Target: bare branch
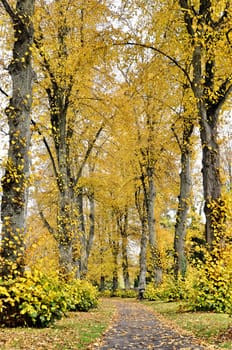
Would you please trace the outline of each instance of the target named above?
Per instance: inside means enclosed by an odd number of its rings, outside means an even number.
[[[0,92],[7,97],[9,97],[9,96],[0,86]]]
[[[104,125],[103,123],[98,130],[94,138],[91,143],[89,143],[86,153],[81,165],[80,166],[79,170],[76,177],[75,184],[76,185],[82,173],[84,167],[87,161],[94,146],[103,129]]]
[[[53,235],[55,238],[55,232],[54,228],[51,227],[51,226],[44,215],[43,211],[40,208],[39,210],[39,214],[43,222],[44,226],[48,229],[49,233]]]
[[[40,136],[42,136],[42,140],[49,155],[50,159],[51,160],[54,173],[54,175],[55,175],[57,179],[58,177],[58,173],[56,167],[55,161],[50,148],[46,139],[42,134],[42,133],[39,128],[35,121],[32,119],[31,118],[31,122],[33,126],[34,126],[36,131],[37,131]]]
[[[15,21],[16,15],[15,13],[9,4],[8,1],[4,0],[1,0],[1,2],[3,5],[6,11],[9,15],[13,21]]]
[[[168,54],[157,48],[151,45],[141,43],[131,42],[125,42],[123,43],[114,43],[114,45],[126,45],[135,46],[152,50],[158,53],[164,57],[165,57],[170,61],[183,72],[188,81],[191,85],[192,87],[192,82],[188,73],[186,69],[182,67],[178,61],[174,58]]]

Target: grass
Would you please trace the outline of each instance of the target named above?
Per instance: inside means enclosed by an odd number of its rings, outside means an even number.
[[[55,325],[49,328],[42,329],[24,328],[0,328],[0,349],[3,350],[82,350],[87,349],[88,345],[96,341],[101,335],[107,327],[113,315],[114,311],[112,304],[109,301],[105,300],[100,303],[98,308],[88,312],[73,312],[68,315],[68,317],[56,322]]]
[[[98,338],[100,337],[111,321],[114,313],[114,308],[112,303],[112,299],[103,299],[100,303],[98,308],[88,312],[80,312],[70,313],[68,317],[56,322],[54,326],[44,329],[22,328],[0,328],[0,350],[84,350],[88,349],[91,343],[96,343]],[[231,324],[231,319],[228,315],[211,313],[193,312],[186,311],[184,303],[176,302],[169,303],[161,302],[150,302],[144,301],[145,304],[180,328],[191,332],[197,337],[206,341],[212,344],[217,344],[219,349],[232,349],[232,344],[231,339],[222,339],[223,341],[219,343],[217,340],[218,335],[228,328]]]
[[[186,304],[179,302],[161,302],[155,301],[157,302],[143,302],[150,307],[156,312],[175,323],[179,327],[185,330],[192,332],[195,336],[208,342],[208,343],[216,345],[220,349],[232,349],[232,343],[231,339],[220,339],[219,335],[223,333],[232,324],[231,319],[228,315],[224,314],[211,313],[207,312],[190,312],[185,308]]]

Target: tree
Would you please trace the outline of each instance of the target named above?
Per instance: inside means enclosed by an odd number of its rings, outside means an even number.
[[[171,4],[167,1],[157,3],[155,8],[153,2],[148,1],[146,5],[141,7],[141,15],[135,20],[138,24],[142,16],[146,17],[147,26],[128,35],[129,40],[118,44],[138,47],[144,50],[148,49],[164,57],[165,61],[183,74],[182,83],[191,88],[194,98],[189,101],[197,109],[202,149],[202,169],[205,205],[204,210],[206,219],[205,230],[206,240],[210,248],[218,235],[222,237],[225,218],[225,204],[222,198],[221,189],[222,185],[220,177],[220,157],[217,137],[218,119],[223,106],[231,93],[232,88],[231,83],[231,2],[222,0],[218,2],[204,0],[197,2],[189,0],[181,0]],[[125,13],[129,19],[128,11],[135,9],[141,1],[135,2],[125,1]],[[130,29],[130,23],[127,19],[128,27]]]
[[[92,151],[103,129],[104,123],[98,105],[101,99],[96,96],[93,88],[95,76],[94,67],[99,61],[99,57],[93,53],[98,50],[98,46],[101,42],[100,31],[97,27],[96,18],[93,18],[91,10],[95,5],[100,19],[104,12],[104,6],[93,0],[87,4],[72,4],[68,1],[54,1],[48,4],[42,1],[37,10],[37,19],[35,43],[39,54],[38,62],[43,70],[41,84],[46,93],[48,101],[48,108],[53,146],[47,144],[47,148],[51,161],[58,191],[58,205],[57,226],[55,230],[50,229],[54,234],[59,246],[61,274],[68,275],[75,270],[78,276],[86,274],[87,261],[94,231],[93,219],[94,199],[93,193],[88,194],[91,213],[90,218],[91,222],[89,236],[86,231],[85,218],[83,211],[83,203],[86,190],[80,183],[81,178],[86,170],[86,165]],[[52,28],[47,29],[52,22]],[[81,249],[76,249],[79,244]]]
[[[192,49],[191,56],[193,71],[193,77],[191,81],[191,87],[195,97],[199,118],[200,132],[202,148],[202,167],[204,196],[205,204],[204,209],[206,220],[205,230],[206,240],[210,247],[217,238],[223,239],[223,226],[225,219],[225,204],[222,198],[222,184],[220,176],[220,158],[219,147],[217,138],[218,120],[223,105],[232,91],[231,76],[231,63],[230,40],[227,39],[231,28],[231,13],[232,7],[230,1],[221,1],[217,2],[201,0],[198,5],[192,5],[192,1],[180,0],[179,3],[183,16],[185,24],[185,29],[187,33],[187,40]]]
[[[31,133],[30,129],[31,117],[32,91],[33,72],[31,58],[34,31],[33,30],[32,18],[34,9],[34,0],[18,0],[14,8],[5,0],[0,0],[3,6],[10,17],[13,25],[14,41],[12,59],[8,68],[12,81],[12,96],[6,109],[9,128],[9,146],[5,173],[2,179],[2,188],[3,194],[1,208],[2,231],[1,248],[1,275],[4,277],[14,276],[23,272],[24,268],[24,252],[25,250],[24,239],[26,228],[26,221],[27,197],[29,181],[29,154]]]
[[[187,218],[189,207],[190,198],[191,190],[191,168],[190,164],[191,160],[191,145],[190,140],[194,127],[193,122],[191,118],[185,117],[183,120],[183,124],[182,139],[180,140],[176,131],[175,127],[173,125],[173,133],[174,131],[180,150],[181,154],[181,158],[180,165],[181,163],[180,182],[180,190],[178,200],[178,207],[176,215],[175,231],[174,244],[174,275],[177,280],[179,276],[184,277],[186,273],[187,267],[187,258],[185,252],[185,243],[187,224]]]

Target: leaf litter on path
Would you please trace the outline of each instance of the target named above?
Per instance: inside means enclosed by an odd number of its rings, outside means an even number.
[[[139,350],[153,349],[172,350],[206,350],[213,349],[213,347],[204,344],[191,335],[172,327],[170,322],[166,322],[161,318],[155,315],[154,312],[144,305],[140,303],[126,300],[114,300],[113,302],[117,309],[117,318],[114,324],[105,334],[101,340],[101,342],[96,343],[90,348],[97,350],[111,350],[115,349],[124,350],[134,349]]]

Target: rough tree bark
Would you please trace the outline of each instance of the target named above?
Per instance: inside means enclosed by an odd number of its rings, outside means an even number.
[[[162,281],[162,266],[160,257],[160,253],[157,244],[157,240],[155,228],[155,217],[154,213],[156,193],[155,189],[154,176],[154,166],[148,166],[147,169],[147,174],[148,182],[145,200],[147,210],[148,224],[149,240],[149,244],[151,252],[152,264],[154,276],[154,281],[156,286],[158,286]]]
[[[147,252],[148,234],[147,213],[147,212],[143,197],[143,193],[141,196],[141,187],[138,187],[135,192],[135,204],[138,212],[141,225],[141,232],[140,245],[139,266],[139,281],[138,285],[139,291],[141,291],[145,290],[146,286],[147,263]]]
[[[31,58],[34,31],[33,30],[32,18],[34,9],[34,0],[17,0],[14,10],[6,0],[1,0],[2,4],[9,15],[13,24],[14,36],[13,56],[8,69],[12,79],[12,96],[6,109],[9,127],[9,147],[5,174],[2,179],[2,190],[3,194],[1,208],[2,231],[1,248],[1,276],[6,277],[15,276],[24,272],[24,250],[25,252],[24,240],[26,225],[27,194],[29,182],[29,154],[31,134],[30,127],[31,119],[32,89],[33,74]]]
[[[112,290],[114,294],[118,288],[118,272],[119,268],[118,263],[118,257],[120,248],[119,247],[119,242],[115,240],[112,240],[111,243],[113,257],[113,261],[112,284]]]
[[[190,164],[191,158],[191,149],[190,140],[194,127],[192,121],[188,118],[184,118],[183,125],[183,135],[182,140],[179,140],[178,136],[173,126],[173,131],[177,140],[181,153],[181,163],[180,184],[180,188],[178,202],[178,207],[176,215],[175,231],[174,242],[174,249],[175,253],[174,258],[174,275],[177,281],[179,276],[184,277],[186,272],[187,266],[187,260],[185,250],[186,227],[187,223],[187,216],[189,208],[189,201],[191,189],[191,168]]]
[[[85,217],[83,209],[83,199],[84,201],[83,193],[83,189],[79,189],[79,193],[77,197],[78,205],[78,211],[79,219],[78,217],[79,232],[79,236],[76,237],[76,244],[80,246],[80,254],[74,254],[74,261],[76,261],[76,266],[78,266],[77,275],[78,277],[83,279],[86,277],[88,270],[88,265],[89,257],[93,243],[95,228],[95,205],[94,192],[88,194],[89,214],[89,220],[88,229],[85,221]]]
[[[213,18],[214,7],[211,1],[200,0],[198,8],[193,7],[191,1],[185,0],[179,0],[180,7],[182,9],[190,44],[193,50],[192,56],[193,74],[193,80],[191,86],[197,101],[202,149],[202,167],[204,196],[205,204],[204,209],[206,221],[205,228],[205,237],[209,247],[211,247],[217,238],[222,239],[225,219],[225,206],[221,196],[222,189],[222,185],[220,177],[220,157],[217,136],[218,119],[221,108],[228,96],[232,92],[231,75],[222,76],[220,82],[218,79],[215,50],[217,45],[221,46],[223,40],[226,48],[230,43],[226,39],[226,35],[231,28],[227,28],[227,22],[231,8],[230,2],[224,2],[217,19]]]
[[[124,283],[124,287],[129,290],[130,286],[129,266],[128,257],[128,210],[127,206],[125,206],[124,211],[122,212],[121,213],[119,209],[116,213],[116,215],[117,225],[121,236],[122,242],[122,247],[121,245],[122,253],[122,270]]]

